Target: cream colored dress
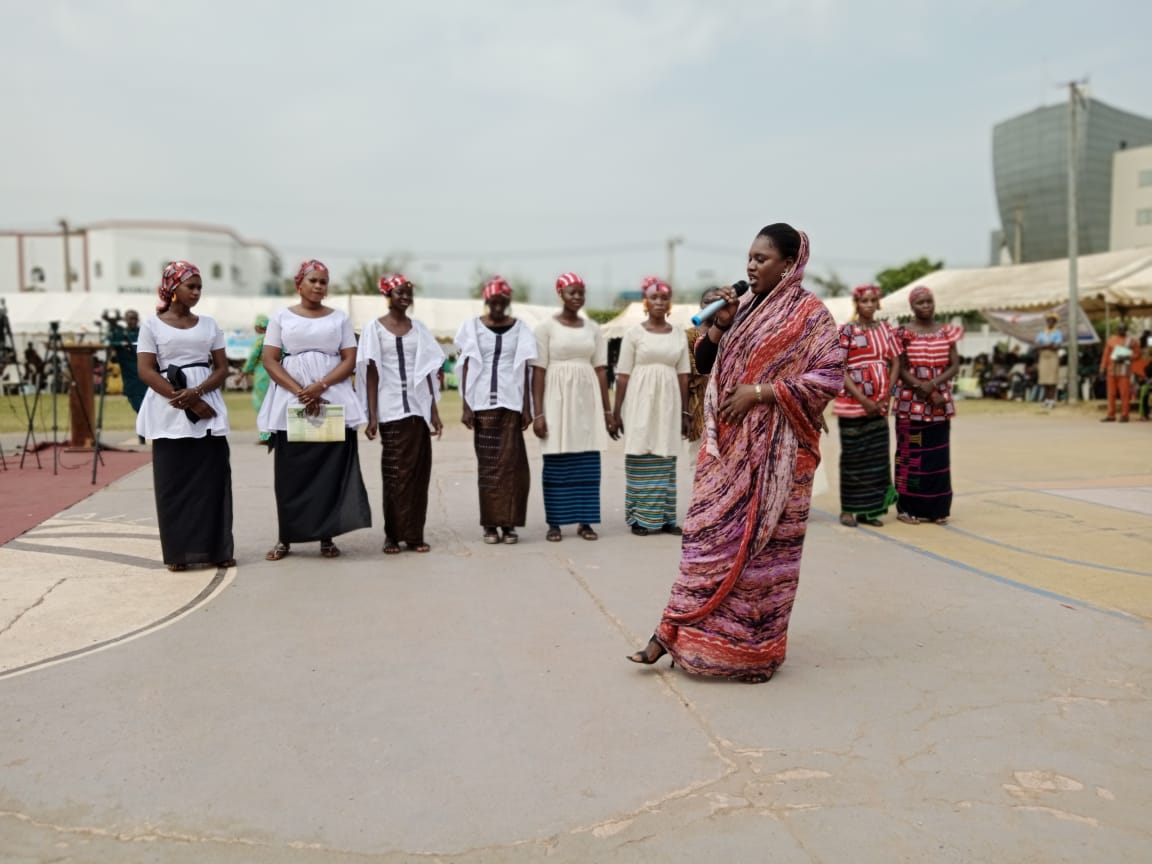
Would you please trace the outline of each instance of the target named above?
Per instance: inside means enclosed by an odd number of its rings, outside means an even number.
[[[681,417],[687,406],[682,403],[678,375],[689,373],[691,369],[686,336],[682,329],[673,324],[669,333],[651,333],[640,324],[628,329],[623,339],[616,373],[630,375],[621,411],[624,433],[625,454],[676,457],[681,449]]]
[[[534,367],[546,370],[543,406],[535,406],[535,414],[544,413],[549,436],[541,441],[542,451],[545,455],[605,450],[608,440],[599,384],[595,368],[607,365],[607,343],[595,322],[584,318],[582,328],[566,327],[551,316],[536,327],[537,357],[531,362]]]

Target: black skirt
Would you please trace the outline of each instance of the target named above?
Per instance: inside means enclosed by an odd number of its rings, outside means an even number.
[[[345,442],[314,443],[310,442],[289,442],[285,431],[277,431],[272,439],[275,456],[274,484],[279,530],[278,541],[282,543],[307,542],[328,539],[355,530],[371,526],[370,504],[360,471],[356,431],[347,428]]]
[[[231,560],[234,554],[232,526],[233,514],[229,444],[225,437],[208,435],[200,438],[159,438],[152,442],[152,463],[158,524],[165,564],[213,564]]]

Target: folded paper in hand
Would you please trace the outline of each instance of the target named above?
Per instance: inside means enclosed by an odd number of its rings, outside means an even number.
[[[341,442],[345,440],[345,410],[343,405],[322,404],[317,415],[307,416],[305,407],[302,403],[294,402],[287,405],[287,441],[292,442],[308,442],[312,443]]]

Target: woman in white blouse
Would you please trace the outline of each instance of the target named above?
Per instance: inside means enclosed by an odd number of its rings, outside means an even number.
[[[440,437],[442,428],[437,406],[440,396],[438,375],[446,355],[425,325],[406,315],[413,302],[413,284],[402,274],[381,278],[378,287],[389,303],[389,312],[364,326],[358,348],[358,379],[364,382],[367,417],[366,436],[370,441],[379,433],[382,447],[381,464],[384,516],[385,554],[399,554],[403,541],[410,551],[430,552],[424,536],[432,458],[430,431]]]
[[[645,281],[643,292],[648,318],[625,333],[617,366],[614,418],[624,435],[626,460],[625,518],[634,534],[643,536],[655,531],[678,535],[683,533],[676,523],[677,481],[676,461],[682,438],[688,436],[690,415],[688,411],[688,378],[690,366],[686,337],[681,329],[666,320],[671,304],[671,287],[651,277]]]
[[[220,391],[228,372],[223,332],[213,319],[191,313],[201,296],[202,282],[198,268],[186,261],[172,261],[163,269],[156,316],[145,320],[140,328],[137,357],[139,379],[148,387],[137,417],[137,434],[152,441],[154,491],[163,558],[170,571],[183,571],[191,564],[214,564],[221,567],[234,566],[233,552],[231,476],[227,410]]]
[[[481,524],[485,543],[516,543],[519,538],[514,528],[525,525],[530,482],[530,474],[523,432],[531,422],[528,382],[529,362],[536,357],[536,340],[531,330],[523,323],[507,314],[513,292],[510,283],[497,275],[484,286],[483,295],[488,310],[486,315],[463,322],[454,340],[460,348],[459,363],[463,401],[462,422],[473,434],[477,458]]]
[[[608,437],[617,435],[607,394],[607,345],[597,324],[578,314],[585,302],[585,285],[578,275],[570,272],[559,275],[555,286],[563,307],[557,314],[541,322],[536,329],[537,350],[532,383],[534,410],[533,431],[541,441],[543,453],[542,487],[548,530],[545,539],[558,543],[562,538],[561,526],[576,523],[578,535],[587,541],[599,539],[591,525],[600,522],[601,451],[607,446]]]
[[[341,555],[332,538],[371,525],[371,512],[359,465],[356,430],[367,420],[350,378],[356,363],[356,338],[346,313],[323,304],[330,283],[327,267],[315,259],[302,263],[294,279],[301,302],[272,314],[265,333],[262,360],[271,382],[258,416],[258,429],[269,437],[275,455],[274,484],[278,518],[278,541],[266,555],[266,560],[278,561],[290,553],[292,543],[320,541],[320,554],[329,559]],[[311,442],[288,439],[288,406],[298,403],[304,406],[307,415],[317,416],[330,406],[343,408],[344,440]]]

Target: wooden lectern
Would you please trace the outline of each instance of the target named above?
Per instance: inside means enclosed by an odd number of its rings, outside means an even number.
[[[73,381],[69,390],[70,428],[71,432],[68,444],[69,448],[92,449],[94,445],[96,419],[94,411],[94,370],[93,356],[106,348],[99,344],[66,343],[62,346],[67,355]]]

